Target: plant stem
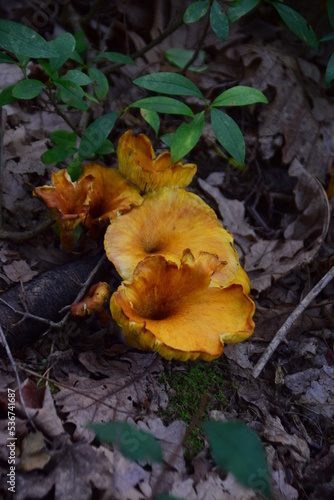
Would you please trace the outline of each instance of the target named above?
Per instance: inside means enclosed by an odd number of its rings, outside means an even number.
[[[168,28],[157,37],[140,50],[130,54],[131,59],[135,59],[141,56],[160,43],[178,29],[183,23],[183,16],[179,21],[177,21]],[[106,75],[125,65],[122,63],[115,63],[100,70]]]
[[[201,38],[198,43],[197,47],[194,52],[193,56],[191,58],[184,67],[180,73],[184,75],[187,70],[190,66],[197,58],[201,49],[203,43],[207,34],[210,24],[210,16],[208,13],[205,27],[202,35]]]
[[[50,102],[54,108],[56,113],[60,116],[71,129],[80,137],[82,136],[82,133],[78,130],[77,129],[63,112],[62,112],[54,98],[51,91],[48,89],[49,90],[44,90]]]

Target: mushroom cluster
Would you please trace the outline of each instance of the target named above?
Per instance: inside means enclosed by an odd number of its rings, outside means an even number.
[[[139,349],[159,352],[164,358],[185,361],[200,358],[209,362],[223,354],[224,344],[241,342],[253,334],[254,326],[253,317],[255,306],[250,297],[250,282],[239,262],[232,235],[223,228],[214,211],[198,196],[185,190],[192,180],[197,168],[195,164],[172,163],[170,152],[165,152],[156,157],[149,138],[142,134],[135,136],[130,129],[119,140],[117,150],[119,170],[91,163],[84,166],[82,175],[73,183],[65,169],[52,174],[52,186],[37,187],[33,193],[42,199],[53,212],[59,225],[63,248],[73,248],[73,230],[80,223],[86,227],[90,236],[95,237],[107,226],[104,239],[105,253],[123,280],[110,299],[110,310],[113,318],[121,327],[127,344]],[[77,315],[83,315],[93,309],[101,314],[107,292],[100,283],[83,302],[73,309]]]

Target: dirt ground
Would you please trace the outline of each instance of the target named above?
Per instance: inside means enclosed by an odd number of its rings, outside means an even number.
[[[209,101],[231,85],[249,85],[266,93],[269,103],[228,110],[243,132],[246,143],[246,168],[242,171],[234,168],[222,157],[209,125],[187,160],[196,163],[199,171],[189,188],[213,208],[224,226],[233,234],[241,262],[251,279],[251,296],[256,305],[254,335],[246,342],[225,347],[223,356],[215,362],[167,362],[154,353],[139,352],[126,346],[116,325],[102,325],[96,320],[75,320],[71,317],[61,328],[41,337],[42,329],[27,333],[33,341],[12,350],[14,364],[3,351],[0,361],[0,498],[31,499],[151,499],[164,492],[180,499],[262,499],[258,491],[241,487],[232,476],[217,470],[197,422],[204,420],[241,420],[258,433],[266,451],[275,499],[325,500],[334,498],[334,323],[334,282],[330,282],[295,320],[256,378],[253,370],[283,324],[334,264],[334,232],[333,199],[327,196],[334,153],[334,117],[333,86],[326,89],[324,82],[325,67],[333,50],[333,42],[322,45],[318,53],[298,40],[280,21],[269,4],[265,4],[231,27],[227,42],[222,42],[209,30],[202,45],[208,67],[204,72],[187,72]],[[44,272],[56,270],[58,276],[53,286],[65,290],[69,267],[94,255],[98,259],[103,244],[84,235],[73,251],[64,251],[52,226],[28,233],[47,221],[48,211],[40,200],[31,196],[34,187],[49,184],[52,167],[41,163],[41,154],[48,148],[50,131],[66,127],[60,117],[46,109],[38,99],[10,104],[2,109],[2,228],[0,232],[0,288],[2,296],[15,286],[16,306],[22,309],[25,290]],[[90,11],[92,2],[55,1],[51,14],[42,13],[37,3],[16,1],[0,6],[0,17],[20,22],[40,22],[39,32],[49,40],[64,30],[73,31],[83,16],[92,13],[85,25],[88,38],[94,49],[134,53],[150,42],[180,17],[179,1],[95,2],[96,10]],[[145,94],[131,80],[152,71],[176,71],[165,59],[164,51],[172,47],[195,48],[203,30],[203,22],[181,27],[136,60],[136,66],[124,66],[108,76],[111,86],[103,108],[93,107],[91,114],[71,111],[72,121],[91,121],[102,114],[123,108]],[[87,423],[123,420],[154,434],[164,450],[164,463],[152,465],[128,461],[108,445],[99,444]],[[16,493],[12,497],[7,488],[8,452],[6,445],[8,387],[16,391]],[[157,152],[163,147],[136,110],[120,119],[110,138],[115,143],[126,129],[149,135]],[[305,6],[304,14],[320,37],[329,32],[326,17]],[[0,90],[17,81],[19,71],[12,65],[0,65]],[[41,298],[35,314],[52,319],[52,286],[47,299]],[[162,132],[173,131],[180,122],[176,117],[162,116]],[[118,285],[111,263],[104,270],[114,290]],[[18,379],[26,403],[29,419],[19,402]],[[116,154],[107,157],[108,165],[116,166]],[[38,74],[38,65],[30,67],[32,74]],[[64,308],[70,304],[62,291]]]

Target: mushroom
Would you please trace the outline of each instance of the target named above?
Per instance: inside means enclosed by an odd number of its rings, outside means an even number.
[[[91,287],[88,292],[84,297],[82,301],[71,305],[71,314],[76,317],[84,317],[95,313],[100,320],[103,324],[108,324],[112,318],[110,316],[104,308],[110,298],[111,290],[108,284],[104,282],[99,282]]]
[[[58,224],[60,232],[61,244],[64,249],[71,249],[74,245],[74,239],[73,232],[77,225],[81,223],[85,218],[89,209],[90,196],[93,180],[93,175],[81,176],[77,181],[73,182],[65,169],[61,169],[56,173],[51,171],[51,186],[47,185],[35,188],[33,194],[43,200],[47,207],[52,209],[53,214]]]
[[[83,166],[83,176],[88,176],[92,175],[94,179],[92,185],[90,196],[89,209],[84,224],[89,230],[89,236],[95,238],[100,234],[101,230],[107,226],[112,218],[128,211],[133,207],[141,204],[143,200],[137,187],[127,182],[117,169],[102,166],[94,163],[91,163]]]
[[[123,279],[131,279],[137,264],[148,256],[157,255],[162,255],[168,260],[179,264],[185,249],[190,248],[196,259],[201,251],[205,251],[216,255],[224,263],[219,272],[219,282],[227,285],[234,279],[241,268],[238,256],[233,244],[233,236],[223,228],[215,213],[201,198],[194,194],[180,189],[164,188],[156,192],[145,195],[143,204],[118,218],[113,219],[107,229],[105,236],[104,245],[107,257],[115,265],[116,269]],[[239,274],[240,282],[245,286],[245,291],[249,293],[250,285],[246,274],[242,270]]]
[[[181,159],[175,163],[172,162],[170,152],[164,152],[156,158],[151,142],[145,134],[133,135],[132,130],[128,130],[119,138],[117,149],[117,153],[120,173],[134,184],[139,187],[142,192],[150,192],[166,186],[173,188],[184,188],[190,184],[197,170],[197,165],[190,163],[183,164]]]
[[[252,318],[255,307],[253,302],[245,293],[241,284],[230,284],[224,287],[211,279],[213,274],[224,266],[215,255],[206,252],[200,253],[196,260],[190,249],[186,249],[180,263],[173,262],[161,255],[150,256],[141,261],[136,268],[131,281],[124,281],[110,299],[110,307],[113,318],[121,327],[127,344],[138,349],[159,352],[164,358],[185,361],[200,358],[210,361],[222,355],[225,343],[236,343],[245,340],[253,333],[254,325]]]
[[[105,167],[95,163],[91,163],[83,166],[83,172],[74,183],[65,169],[61,169],[57,173],[51,172],[52,185],[35,188],[34,195],[40,197],[53,212],[59,226],[62,248],[71,249],[74,245],[73,229],[81,222],[89,231],[89,236],[96,239],[104,227],[108,224],[110,219],[142,203],[143,199],[139,193],[139,189],[126,181],[117,169]]]

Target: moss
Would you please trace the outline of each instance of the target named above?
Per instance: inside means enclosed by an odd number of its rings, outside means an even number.
[[[231,384],[224,379],[223,373],[219,361],[215,361],[210,363],[196,362],[184,364],[172,362],[166,368],[165,372],[160,379],[160,383],[164,385],[169,398],[169,403],[168,408],[160,412],[160,417],[169,422],[174,420],[181,419],[186,423],[188,430],[184,445],[185,458],[190,461],[195,456],[204,448],[204,436],[201,429],[200,422],[206,419],[212,409],[223,410],[227,405],[230,399],[225,395],[231,391]]]

